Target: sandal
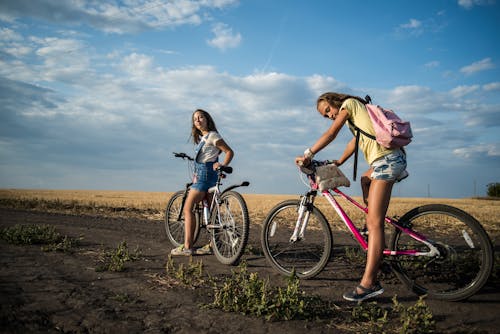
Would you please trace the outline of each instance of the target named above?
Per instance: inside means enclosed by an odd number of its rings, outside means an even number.
[[[376,283],[375,285],[370,288],[366,288],[361,285],[358,285],[357,288],[350,292],[345,293],[343,294],[343,298],[349,301],[355,301],[359,302],[367,299],[372,298],[381,294],[385,291],[384,290],[379,283]],[[362,291],[362,293],[358,293],[357,291],[358,289]]]

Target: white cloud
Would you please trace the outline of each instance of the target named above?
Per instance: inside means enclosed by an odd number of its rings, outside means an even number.
[[[23,39],[23,37],[18,33],[11,29],[7,28],[1,28],[0,31],[0,43],[2,43],[8,41],[19,41]]]
[[[25,0],[1,0],[0,7],[1,18],[6,21],[11,21],[17,16],[31,16],[51,22],[78,24],[85,24],[102,31],[119,34],[142,31],[150,28],[173,27],[183,25],[197,25],[210,18],[210,9],[222,9],[237,3],[237,0],[215,0],[211,1],[179,0],[164,1],[152,0],[141,1],[138,5],[135,1],[122,4],[110,0],[94,1],[73,1],[41,0],[37,1]]]
[[[473,85],[471,86],[460,86],[456,87],[450,91],[450,93],[453,97],[457,98],[462,97],[471,93],[475,91],[479,90],[480,86],[478,85]]]
[[[213,39],[207,40],[208,45],[223,50],[230,48],[235,48],[239,46],[242,40],[242,37],[240,33],[233,33],[232,29],[227,25],[223,23],[218,23],[213,26],[212,31],[214,35]]]
[[[491,58],[486,58],[468,65],[461,68],[460,71],[461,72],[467,75],[470,75],[478,72],[483,71],[490,69],[495,68],[495,66],[492,61]]]
[[[440,66],[440,62],[438,61],[431,61],[429,62],[425,64],[424,63],[424,67],[429,68],[436,68]]]
[[[485,144],[475,145],[455,149],[453,152],[456,155],[466,159],[471,159],[476,158],[479,156],[485,155],[489,157],[500,157],[500,143],[493,143],[489,144]]]
[[[406,29],[416,29],[421,27],[422,26],[422,22],[416,19],[412,19],[414,18],[410,19],[408,23],[402,24],[400,26],[401,28]]]
[[[138,77],[142,78],[146,78],[148,74],[152,67],[153,62],[153,58],[142,54],[132,53],[124,58],[121,65],[124,71]]]
[[[495,3],[495,0],[458,0],[458,5],[466,9],[470,9],[474,7],[475,6],[481,6],[490,5]]]
[[[496,91],[500,90],[500,82],[495,82],[491,83],[483,85],[483,90],[488,91]]]

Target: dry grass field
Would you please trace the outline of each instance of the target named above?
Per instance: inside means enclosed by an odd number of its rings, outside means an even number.
[[[13,200],[22,206],[45,210],[51,212],[82,213],[86,212],[107,213],[111,212],[115,215],[125,215],[136,213],[153,220],[163,220],[165,207],[172,193],[166,192],[112,191],[76,190],[38,190],[0,189],[0,205],[6,206],[6,203]],[[495,242],[500,235],[500,201],[492,199],[475,199],[471,198],[457,199],[431,198],[403,198],[393,197],[389,210],[389,216],[400,216],[416,206],[434,203],[446,204],[457,207],[467,212],[479,220],[490,235],[491,239]],[[269,210],[281,201],[288,199],[297,199],[298,195],[243,194],[248,207],[252,224],[261,224]],[[324,198],[318,197],[315,205],[323,212],[331,224],[333,230],[344,227],[328,203]],[[364,219],[362,213],[352,205],[340,199],[341,204],[354,221],[360,221]],[[359,201],[359,197],[354,198]]]

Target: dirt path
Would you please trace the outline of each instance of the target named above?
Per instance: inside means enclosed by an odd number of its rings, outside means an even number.
[[[304,333],[305,327],[312,333],[343,332],[329,318],[316,321],[282,321],[268,322],[261,318],[245,316],[212,309],[200,308],[200,304],[212,302],[207,291],[177,287],[168,288],[158,283],[158,276],[165,273],[166,255],[171,248],[166,239],[161,222],[135,219],[123,219],[40,213],[0,209],[0,228],[21,224],[45,224],[54,225],[59,233],[73,238],[84,237],[74,253],[42,252],[39,246],[14,246],[0,240],[1,263],[0,280],[0,333],[7,333],[71,333],[291,333]],[[491,282],[477,295],[465,302],[453,303],[427,300],[437,322],[438,332],[474,332],[500,333],[500,320],[498,309],[500,302],[500,288]],[[315,294],[332,301],[341,308],[351,305],[342,300],[342,293],[353,287],[361,275],[362,265],[355,268],[340,264],[332,264],[316,279],[302,282],[301,287],[306,293]],[[131,249],[139,247],[142,255],[140,260],[127,263],[125,272],[99,272],[95,270],[99,254],[106,248],[115,248],[125,240]],[[391,305],[393,296],[397,294],[399,302],[410,305],[419,299],[407,291],[399,281],[388,278],[382,281],[387,292],[376,301],[381,305]],[[260,277],[269,277],[272,284],[279,284],[284,279],[273,271],[262,256],[250,253],[244,256],[250,272],[258,272]],[[222,265],[212,256],[198,257],[203,260],[204,270],[214,276],[230,275],[232,268]],[[259,249],[259,226],[252,226],[250,238],[250,248]],[[184,258],[175,261],[189,261]]]

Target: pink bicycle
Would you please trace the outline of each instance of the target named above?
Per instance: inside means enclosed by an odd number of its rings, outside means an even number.
[[[463,300],[477,293],[484,285],[491,274],[493,263],[493,248],[489,237],[479,222],[469,214],[457,208],[441,204],[432,204],[416,207],[399,218],[386,217],[385,221],[394,228],[388,248],[383,251],[395,274],[408,288],[419,295],[426,294],[431,298],[453,301]],[[366,252],[368,244],[361,230],[357,228],[334,196],[340,196],[366,214],[368,209],[337,188],[319,191],[314,173],[307,176],[309,188],[298,200],[288,200],[280,203],[271,209],[263,224],[261,243],[264,254],[271,266],[284,275],[291,275],[293,271],[300,278],[312,278],[321,272],[330,260],[333,243],[331,228],[324,215],[314,204],[317,194],[324,196],[351,233],[361,248]],[[313,163],[317,165],[322,165],[321,161]]]

